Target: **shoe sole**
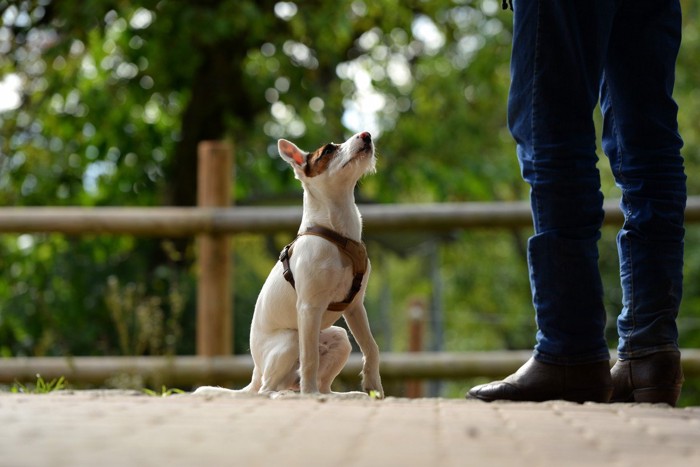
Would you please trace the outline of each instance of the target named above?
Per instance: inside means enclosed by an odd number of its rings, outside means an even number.
[[[518,402],[542,402],[554,400],[563,400],[582,404],[586,402],[605,403],[609,403],[613,390],[612,386],[598,389],[586,389],[569,391],[565,394],[543,398],[503,399],[485,397],[467,393],[466,398],[469,400],[479,400],[488,403],[501,400],[506,400]]]
[[[617,397],[611,400],[611,403],[650,403],[654,404],[659,403],[664,403],[670,405],[671,407],[675,407],[681,392],[681,387],[677,386],[670,387],[661,387],[641,388],[633,390],[627,397]]]

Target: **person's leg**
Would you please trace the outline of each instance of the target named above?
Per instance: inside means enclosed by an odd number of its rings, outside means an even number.
[[[535,233],[528,244],[528,259],[533,297],[538,327],[535,357],[540,362],[554,364],[578,364],[607,360],[609,355],[604,336],[606,317],[603,302],[603,289],[598,268],[597,244],[604,215],[597,162],[593,113],[597,103],[604,58],[616,2],[610,1],[573,0],[565,1],[515,2],[515,32],[512,63],[513,80],[509,102],[509,125],[518,145],[517,150],[523,177],[531,186],[531,201]],[[522,9],[528,10],[525,17],[521,16]]]
[[[603,218],[602,198],[595,148],[595,131],[592,115],[598,99],[598,90],[615,2],[605,1],[578,0],[563,2],[521,2],[534,10],[529,18],[521,18],[521,28],[534,29],[535,43],[522,45],[514,37],[513,86],[509,101],[509,121],[512,133],[518,144],[518,155],[523,177],[531,186],[531,200],[535,234],[530,240],[528,249],[532,291],[538,327],[535,355],[538,361],[555,364],[587,363],[604,360],[609,357],[604,337],[605,316],[602,285],[599,272],[597,243]],[[535,46],[532,64],[518,60],[520,48]],[[520,2],[516,2],[515,20],[517,25]]]
[[[619,345],[618,349],[620,362],[648,358],[650,368],[639,370],[644,373],[658,375],[646,377],[646,396],[655,383],[672,387],[671,396],[662,398],[664,402],[675,403],[682,380],[679,361],[676,320],[682,295],[684,216],[686,197],[686,178],[680,153],[682,144],[677,125],[677,106],[672,97],[676,60],[681,38],[681,12],[678,0],[625,0],[619,11],[610,44],[601,91],[601,105],[604,116],[603,148],[608,156],[618,185],[622,191],[621,207],[625,216],[625,222],[618,235],[623,308],[618,320]],[[640,389],[626,384],[633,364],[618,364],[612,374],[617,377],[615,398],[629,398],[629,391]],[[633,365],[643,369],[643,361],[639,360]],[[665,357],[652,355],[670,351]]]
[[[608,349],[604,338],[605,316],[602,285],[599,272],[597,243],[604,214],[596,154],[593,112],[597,103],[605,53],[617,2],[609,0],[531,1],[514,1],[514,32],[511,64],[512,78],[508,109],[510,129],[517,143],[517,152],[523,178],[531,185],[531,202],[535,232],[528,245],[528,260],[533,298],[538,328],[534,359],[505,381],[472,389],[469,396],[487,400],[517,398],[527,400],[565,397],[568,390],[578,392],[574,399],[605,400],[609,393],[602,389],[609,385]],[[554,381],[568,380],[555,395],[551,391]],[[582,396],[579,389],[592,389]]]

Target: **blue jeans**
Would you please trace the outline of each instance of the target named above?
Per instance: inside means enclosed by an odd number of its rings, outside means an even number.
[[[535,232],[528,244],[528,265],[538,328],[535,358],[545,363],[564,364],[590,363],[610,358],[604,334],[606,320],[597,244],[604,215],[597,162],[593,113],[599,101],[604,117],[602,144],[622,195],[621,208],[626,218],[617,238],[623,294],[622,310],[618,320],[619,356],[626,359],[678,348],[676,321],[682,293],[683,242],[686,190],[676,105],[672,98],[676,59],[680,45],[681,15],[679,0],[515,0],[514,5],[514,31],[511,70],[512,79],[508,105],[508,123],[516,144],[523,179],[531,185],[531,204]]]

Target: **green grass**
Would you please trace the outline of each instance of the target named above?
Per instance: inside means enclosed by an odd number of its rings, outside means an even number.
[[[167,388],[164,384],[161,388],[160,392],[151,389],[145,388],[143,390],[144,393],[150,396],[157,397],[166,397],[170,396],[174,394],[185,394],[186,392],[180,389],[174,388]]]
[[[65,389],[66,381],[64,377],[57,378],[50,381],[45,381],[38,373],[36,376],[37,380],[35,384],[30,384],[26,385],[16,381],[10,389],[10,393],[44,394],[47,394],[55,391],[59,391]]]

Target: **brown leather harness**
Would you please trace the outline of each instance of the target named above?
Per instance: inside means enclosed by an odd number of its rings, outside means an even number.
[[[361,288],[363,277],[367,270],[368,260],[366,249],[364,243],[355,241],[349,238],[345,237],[330,229],[320,226],[311,226],[305,231],[299,234],[291,243],[284,247],[279,258],[283,266],[283,276],[295,289],[295,281],[290,268],[289,260],[292,254],[293,245],[300,236],[307,235],[314,235],[325,239],[335,244],[341,252],[351,260],[353,269],[353,280],[349,291],[345,299],[341,302],[330,303],[327,310],[342,312],[350,305]]]

